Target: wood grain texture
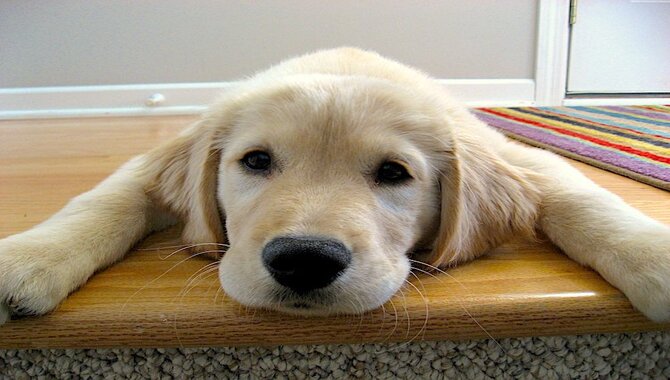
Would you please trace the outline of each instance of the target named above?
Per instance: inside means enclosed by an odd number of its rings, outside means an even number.
[[[248,310],[225,296],[219,289],[215,265],[203,258],[191,258],[179,251],[178,227],[149,237],[119,263],[97,274],[49,315],[12,321],[0,328],[0,348],[64,348],[222,346],[329,343],[400,342],[415,340],[432,340],[638,331],[670,329],[670,324],[654,324],[633,309],[623,295],[600,278],[598,274],[571,261],[544,239],[537,242],[517,241],[504,245],[485,257],[441,273],[427,274],[417,270],[405,288],[381,309],[358,316],[315,318],[298,317],[258,310]],[[62,207],[70,198],[91,188],[129,158],[175,135],[195,117],[176,117],[76,119],[13,121],[0,121],[0,237],[23,231],[40,222]],[[654,218],[670,224],[670,193],[574,161],[575,166],[597,182]]]

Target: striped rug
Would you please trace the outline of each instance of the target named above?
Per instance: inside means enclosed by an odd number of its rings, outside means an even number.
[[[530,107],[508,108],[481,108],[472,110],[478,117],[489,125],[497,128],[510,137],[532,145],[550,150],[563,155],[634,179],[670,191],[670,105],[660,106],[612,106],[590,107]]]

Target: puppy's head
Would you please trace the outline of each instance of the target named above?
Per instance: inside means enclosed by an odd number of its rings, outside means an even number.
[[[458,137],[451,130],[449,112],[439,97],[381,80],[310,75],[247,88],[215,105],[203,122],[184,137],[186,163],[181,164],[182,189],[175,191],[161,179],[153,192],[185,218],[185,239],[196,244],[223,240],[224,233],[231,246],[220,261],[220,282],[228,295],[246,305],[303,314],[357,313],[375,308],[387,301],[405,282],[411,268],[410,255],[418,251],[429,252],[422,259],[439,265],[463,258],[494,245],[516,230],[527,228],[531,216],[517,210],[529,198],[521,175],[495,157],[482,157],[490,162],[476,163],[482,158],[471,152],[477,141],[466,142],[460,153]],[[167,193],[189,195],[166,202]],[[497,176],[493,182],[478,178],[487,175]],[[493,200],[477,192],[496,193]]]

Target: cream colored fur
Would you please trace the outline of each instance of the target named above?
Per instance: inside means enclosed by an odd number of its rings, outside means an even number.
[[[670,228],[645,216],[593,183],[554,154],[514,143],[485,125],[447,95],[440,86],[424,74],[369,52],[346,48],[324,51],[288,60],[243,82],[214,103],[200,121],[174,140],[130,161],[96,188],[72,200],[64,209],[34,229],[0,240],[0,323],[11,313],[47,313],[99,269],[121,259],[128,249],[146,234],[180,220],[184,223],[183,241],[187,244],[230,242],[230,247],[220,261],[220,281],[226,293],[243,304],[301,314],[357,313],[380,306],[396,293],[410,273],[409,254],[434,265],[445,266],[472,259],[518,234],[531,236],[538,226],[570,257],[591,267],[626,294],[636,308],[655,321],[670,320]],[[261,250],[274,237],[297,234],[322,236],[339,240],[353,252],[352,263],[333,284],[302,297],[283,290],[262,265]],[[374,173],[384,160],[394,160],[406,166],[414,179],[401,185],[375,184]],[[240,159],[254,148],[270,151],[276,166],[269,176],[251,175],[240,166]]]

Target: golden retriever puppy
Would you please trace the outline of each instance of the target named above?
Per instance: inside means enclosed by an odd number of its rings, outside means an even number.
[[[130,161],[94,189],[72,200],[65,208],[34,229],[0,240],[0,300],[3,316],[47,313],[97,270],[118,260],[146,234],[181,220],[184,224],[183,241],[207,251],[209,243],[230,243],[218,269],[221,285],[227,294],[244,305],[301,314],[360,313],[380,306],[398,291],[410,272],[410,256],[440,267],[475,258],[518,234],[531,235],[538,227],[571,258],[594,269],[628,296],[633,305],[654,321],[670,320],[670,227],[654,221],[590,181],[554,154],[514,143],[481,122],[445,94],[442,87],[418,71],[369,52],[344,47],[290,59],[241,83],[213,104],[198,122],[172,141]]]

